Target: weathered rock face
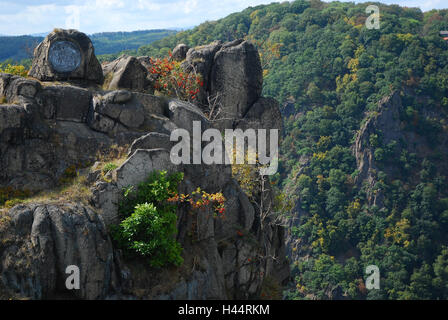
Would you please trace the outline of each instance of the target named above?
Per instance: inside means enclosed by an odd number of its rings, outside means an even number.
[[[367,189],[370,205],[382,206],[383,195],[381,191],[373,193],[374,184],[378,181],[376,176],[378,169],[375,163],[374,153],[374,149],[370,144],[370,136],[379,132],[383,133],[383,141],[385,145],[393,140],[398,141],[403,138],[400,128],[400,117],[399,112],[402,107],[400,95],[398,91],[382,99],[379,103],[380,113],[368,120],[358,133],[353,150],[357,163],[359,173],[355,180],[358,186],[367,182]]]
[[[101,94],[71,85],[48,85],[42,86],[39,82],[9,75],[0,74],[3,92],[9,103],[0,107],[0,188],[8,186],[21,190],[38,191],[54,187],[69,166],[81,168],[95,162],[98,151],[106,154],[111,145],[129,145],[137,138],[145,134],[145,128],[166,126],[166,120],[158,119],[168,113],[167,104],[163,99],[145,94],[137,94],[127,91],[118,91]]]
[[[214,120],[219,123],[218,127],[221,129],[234,126],[235,122],[242,118],[261,96],[263,80],[262,69],[258,51],[250,42],[240,39],[224,44],[218,41],[205,46],[198,47],[190,49],[186,55],[186,59],[182,64],[183,68],[188,72],[195,72],[201,75],[205,85],[197,95],[199,104],[204,111],[209,111],[211,106],[214,105],[221,110],[219,118]]]
[[[222,128],[223,124],[210,121],[197,105],[173,99],[165,99],[141,92],[132,84],[132,90],[119,90],[104,92],[89,90],[70,85],[41,85],[36,81],[0,74],[0,93],[5,92],[9,104],[0,106],[0,187],[7,186],[45,190],[55,186],[66,168],[77,163],[98,161],[97,154],[105,152],[114,145],[129,146],[128,156],[125,162],[102,179],[98,163],[91,168],[86,180],[92,184],[89,205],[69,201],[21,205],[0,214],[0,297],[28,297],[36,299],[58,297],[70,297],[86,299],[122,298],[165,299],[243,299],[259,297],[264,281],[269,278],[283,284],[289,277],[289,266],[285,257],[284,230],[259,211],[258,203],[262,197],[268,204],[273,202],[273,194],[270,190],[257,194],[250,200],[234,179],[229,165],[174,165],[169,156],[174,142],[169,141],[171,132],[179,127],[191,133],[193,121],[200,121],[203,130],[210,128]],[[118,205],[122,198],[123,188],[130,186],[137,187],[154,170],[180,171],[184,173],[184,179],[179,188],[180,193],[189,194],[198,187],[210,193],[223,192],[226,199],[226,220],[213,219],[213,207],[191,214],[191,209],[183,205],[178,206],[177,237],[183,248],[184,265],[179,268],[153,269],[139,262],[121,259],[121,253],[113,247],[107,231],[108,227],[118,222]],[[259,92],[252,96],[249,86],[244,87],[238,106],[247,105],[243,118],[239,108],[226,109],[236,121],[227,123],[229,127],[281,129],[282,125],[277,103],[273,100],[259,97]],[[239,48],[237,56],[247,62],[253,60],[249,47],[242,43],[226,45],[215,43],[205,48],[188,50],[187,59],[199,54],[204,57],[203,71],[210,75],[217,52],[222,48]],[[65,268],[70,265],[80,266],[82,290],[70,292],[65,289]]]
[[[281,131],[283,127],[283,123],[281,114],[279,108],[278,102],[274,99],[261,97],[258,101],[251,106],[243,118],[236,122],[238,127],[244,130],[249,128],[256,129],[277,129]]]
[[[184,44],[178,44],[173,50],[172,55],[172,59],[175,61],[182,61],[186,59],[186,57],[187,53],[190,48],[190,47]]]
[[[178,281],[165,285],[164,289],[134,287],[130,289],[131,296],[138,292],[143,298],[172,299],[244,299],[256,297],[260,292],[265,277],[271,277],[281,283],[289,277],[289,266],[285,258],[284,236],[282,228],[260,217],[260,213],[232,177],[230,165],[173,165],[169,157],[169,136],[158,133],[151,133],[136,140],[131,147],[128,160],[120,167],[113,172],[113,181],[109,183],[99,182],[93,188],[92,205],[100,211],[107,224],[112,224],[118,221],[118,203],[121,197],[120,190],[130,185],[136,187],[151,171],[163,169],[169,172],[182,171],[185,177],[180,187],[179,193],[189,194],[198,187],[211,193],[222,191],[226,199],[226,220],[213,219],[213,210],[210,208],[192,215],[188,208],[178,207],[178,240],[184,249],[185,263],[173,277],[179,277]],[[177,100],[169,102],[170,118],[178,127],[192,132],[192,121],[199,121],[203,129],[212,128],[212,124],[207,120],[197,106]],[[134,268],[124,262],[129,270]],[[195,231],[192,237],[192,227]]]
[[[0,237],[2,241],[0,245],[0,297],[7,295],[21,297],[29,297],[35,299],[63,297],[69,298],[94,299],[105,297],[106,293],[118,285],[118,281],[112,244],[109,238],[103,221],[90,209],[77,204],[62,204],[60,205],[21,205],[14,208],[1,218],[0,229]],[[77,265],[80,269],[80,290],[67,291],[65,286],[66,268],[71,265]]]
[[[128,89],[134,91],[153,93],[154,89],[148,71],[138,59],[132,56],[123,55],[116,60],[102,66],[105,77],[105,84],[108,90],[121,89]]]
[[[211,75],[212,79],[211,83],[210,92],[211,96],[219,96],[222,104],[228,114],[235,115],[239,118],[245,115],[247,111],[261,96],[263,80],[261,64],[258,52],[251,43],[246,41],[237,40],[228,44],[222,46],[215,56]]]
[[[90,81],[101,84],[104,78],[101,67],[94,53],[94,48],[90,39],[83,33],[73,30],[62,30],[58,29],[50,33],[35,49],[32,67],[29,73],[29,76],[45,81],[64,80],[74,79]]]
[[[204,82],[204,86],[197,95],[197,101],[202,105],[207,105],[210,90],[211,76],[211,71],[215,54],[220,49],[222,45],[221,41],[216,41],[204,46],[189,49],[186,56],[186,60],[182,64],[183,69],[187,72],[195,72],[201,76]]]
[[[46,119],[54,119],[63,121],[86,122],[92,96],[91,92],[85,89],[73,86],[46,86],[39,94],[38,98],[42,108],[43,114]]]

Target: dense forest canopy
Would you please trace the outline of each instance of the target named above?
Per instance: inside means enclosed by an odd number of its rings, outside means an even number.
[[[448,45],[439,35],[439,31],[448,29],[448,10],[434,10],[423,13],[420,9],[372,3],[380,7],[380,29],[366,29],[365,22],[368,16],[365,10],[370,3],[359,4],[300,0],[252,7],[217,21],[206,22],[191,30],[181,32],[138,49],[137,55],[165,56],[178,42],[191,46],[202,45],[217,39],[227,41],[243,37],[257,42],[265,59],[264,94],[275,98],[285,104],[285,129],[281,152],[281,170],[277,177],[278,184],[296,203],[293,214],[300,221],[289,230],[292,238],[291,260],[295,283],[287,293],[287,298],[358,298],[411,299],[448,298],[448,227],[447,150],[439,138],[447,135],[448,85]],[[396,90],[400,93],[403,105],[400,111],[400,129],[417,137],[415,141],[384,141],[381,130],[370,136],[370,146],[378,168],[373,192],[381,191],[384,197],[381,205],[372,205],[368,200],[366,186],[359,186],[354,182],[359,174],[353,149],[356,136],[368,118],[379,114],[378,101]],[[365,290],[365,267],[376,264],[381,272],[381,290]],[[412,152],[410,145],[424,144],[425,152]]]

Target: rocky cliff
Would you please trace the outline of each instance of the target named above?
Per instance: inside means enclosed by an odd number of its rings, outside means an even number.
[[[6,195],[15,194],[31,197],[0,211],[0,297],[5,298],[160,299],[243,299],[259,297],[267,283],[282,285],[289,278],[289,267],[285,257],[284,229],[262,216],[256,202],[262,197],[273,202],[272,190],[257,193],[250,200],[233,177],[230,165],[173,165],[170,160],[170,134],[174,129],[183,128],[191,132],[192,121],[200,121],[202,128],[251,128],[281,129],[282,123],[277,101],[261,97],[262,75],[257,51],[251,44],[242,40],[228,44],[214,43],[209,46],[191,49],[180,58],[186,71],[200,70],[205,83],[200,101],[197,105],[167,97],[153,95],[152,81],[143,63],[149,59],[122,57],[104,67],[100,75],[90,41],[76,31],[55,30],[36,48],[31,77],[25,78],[0,73],[0,94],[6,102],[0,106],[0,188]],[[198,187],[209,192],[222,192],[226,199],[226,220],[210,219],[210,211],[204,210],[193,217],[183,205],[177,209],[177,240],[183,246],[183,266],[154,269],[143,262],[124,259],[120,250],[115,248],[108,232],[110,226],[118,222],[118,208],[123,188],[138,185],[154,170],[184,173],[184,179],[179,188],[180,193],[190,193]],[[204,114],[205,103],[210,94],[219,98],[220,107],[227,116],[223,121],[213,121]],[[81,272],[81,289],[69,291],[65,287],[65,270],[68,265],[78,265]],[[59,188],[68,178],[76,178],[85,196],[77,197]],[[123,151],[127,154],[114,169],[106,173],[100,168],[105,158],[119,158]],[[69,54],[69,63],[58,58]]]

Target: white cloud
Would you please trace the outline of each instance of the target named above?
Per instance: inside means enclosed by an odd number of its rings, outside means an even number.
[[[123,1],[117,0],[96,0],[95,3],[95,9],[99,9],[100,8],[104,9],[109,8],[122,8],[126,5],[125,4]]]
[[[0,34],[29,34],[49,31],[56,27],[77,26],[75,10],[79,10],[79,29],[84,32],[89,33],[108,31],[128,31],[159,28],[183,28],[197,25],[207,20],[216,20],[234,12],[240,11],[249,6],[254,6],[283,0],[136,0],[132,1],[116,0],[22,0],[0,0]],[[446,0],[383,0],[387,3],[396,3],[403,6],[418,6],[423,10],[446,7]],[[354,0],[358,2],[364,2],[368,0]]]
[[[139,9],[153,11],[157,11],[161,9],[161,7],[159,4],[152,2],[154,1],[142,0],[138,0],[137,8]]]
[[[184,13],[187,14],[191,13],[192,12],[197,8],[198,4],[198,0],[189,0],[185,2],[184,7]]]

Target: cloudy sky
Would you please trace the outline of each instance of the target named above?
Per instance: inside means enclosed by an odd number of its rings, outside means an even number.
[[[54,27],[65,28],[75,28],[87,33],[92,33],[106,31],[129,31],[162,28],[185,28],[197,25],[207,20],[214,20],[224,17],[233,12],[239,11],[249,6],[274,2],[274,0],[135,0],[131,1],[115,0],[0,0],[0,34],[12,35],[35,34],[51,31]],[[384,0],[380,2],[399,4],[403,6],[418,6],[424,11],[436,8],[448,8],[447,0]]]

